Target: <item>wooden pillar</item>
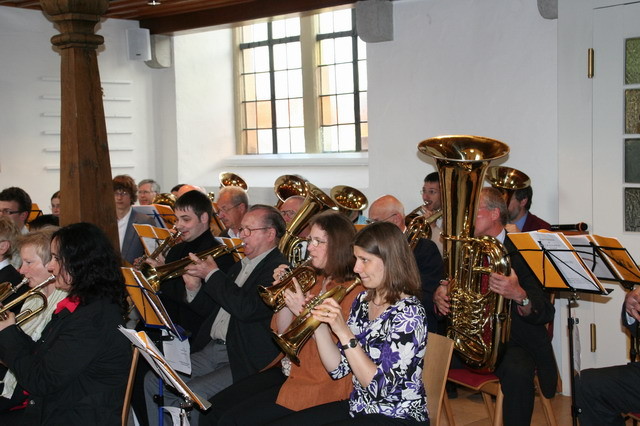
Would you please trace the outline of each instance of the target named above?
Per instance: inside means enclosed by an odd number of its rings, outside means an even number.
[[[61,127],[60,188],[64,205],[60,217],[62,225],[83,221],[94,223],[106,232],[115,247],[119,246],[109,153],[102,97],[103,97],[97,61],[97,49],[104,41],[102,36],[95,34],[95,27],[108,8],[109,0],[40,0],[42,9],[54,23],[60,34],[53,36],[51,41],[61,55]]]

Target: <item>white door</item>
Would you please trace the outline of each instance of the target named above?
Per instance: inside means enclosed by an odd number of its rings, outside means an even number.
[[[618,238],[636,261],[640,263],[640,3],[594,9],[594,22],[593,45],[595,53],[595,71],[593,82],[593,219],[591,233]],[[620,319],[621,307],[625,292],[619,284],[606,283],[606,287],[615,289],[610,298],[593,297],[590,303],[581,304],[580,323],[579,327],[582,341],[582,367],[599,366],[626,363],[628,353],[628,340],[621,327],[615,326],[612,331],[612,319]],[[597,351],[592,353],[589,349],[589,322],[597,325]]]

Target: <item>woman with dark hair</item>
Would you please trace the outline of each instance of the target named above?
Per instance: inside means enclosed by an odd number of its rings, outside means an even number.
[[[354,243],[356,262],[354,270],[360,277],[366,290],[357,296],[346,321],[341,307],[330,297],[312,311],[313,318],[327,324],[317,328],[314,334],[320,357],[325,368],[335,380],[351,373],[354,387],[349,400],[327,404],[299,413],[295,420],[301,424],[324,424],[336,422],[363,424],[428,424],[425,393],[422,378],[423,357],[425,353],[427,332],[426,314],[419,298],[420,278],[414,257],[402,233],[396,225],[386,222],[378,222],[363,228],[356,236]],[[334,335],[338,338],[337,346]]]
[[[11,313],[7,319],[0,322],[0,358],[14,373],[17,380],[30,396],[25,409],[0,417],[0,424],[23,424],[119,425],[131,356],[131,349],[127,339],[118,331],[126,308],[124,280],[119,267],[119,258],[105,234],[93,224],[79,223],[61,228],[53,234],[51,245],[51,259],[46,268],[55,276],[55,288],[69,292],[68,296],[58,303],[51,320],[35,342],[15,324],[15,316]]]
[[[287,358],[282,360],[282,364],[250,377],[231,386],[211,399],[213,406],[209,415],[200,418],[200,425],[211,424],[263,424],[282,419],[300,410],[319,405],[348,398],[352,385],[348,377],[334,381],[327,375],[321,362],[314,342],[311,338],[299,351],[300,365],[291,364]],[[355,232],[353,225],[347,217],[335,211],[326,211],[313,217],[309,224],[308,251],[317,274],[315,284],[307,293],[315,295],[325,292],[339,285],[347,287],[355,280],[352,243]],[[272,326],[279,334],[283,333],[303,308],[305,296],[296,281],[296,291],[285,290],[286,306],[273,317]],[[362,286],[356,286],[338,306],[347,314],[356,294],[362,290]],[[287,266],[282,265],[274,271],[275,285]]]

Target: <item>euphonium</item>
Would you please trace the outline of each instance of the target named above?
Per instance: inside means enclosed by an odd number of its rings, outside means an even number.
[[[404,234],[408,241],[412,250],[414,249],[421,238],[431,239],[432,235],[432,231],[431,224],[442,216],[442,209],[438,210],[428,217],[421,215],[414,217],[406,227]]]
[[[324,210],[329,209],[338,210],[335,202],[325,193],[313,184],[306,182],[307,193],[305,201],[300,208],[295,216],[288,225],[285,234],[280,241],[278,247],[288,260],[290,264],[294,267],[302,263],[304,257],[301,248],[301,243],[307,240],[297,235],[304,230],[312,216]]]
[[[18,289],[28,283],[29,279],[25,277],[18,283],[14,286],[9,282],[0,283],[0,303],[2,302],[12,295],[17,293]]]
[[[287,288],[294,289],[293,279],[295,278],[301,287],[303,292],[307,292],[315,283],[316,279],[316,273],[314,269],[311,265],[312,258],[310,256],[308,259],[282,277],[278,283],[270,286],[258,286],[258,291],[260,296],[265,303],[276,312],[280,311],[285,305],[284,292]]]
[[[295,195],[305,197],[307,196],[307,180],[301,176],[297,175],[283,175],[278,177],[274,183],[274,191],[278,199],[276,206],[278,209],[282,203],[288,198]]]
[[[505,248],[496,239],[486,236],[474,239],[474,221],[485,172],[490,161],[505,156],[509,151],[508,145],[496,140],[474,136],[441,136],[424,140],[417,146],[420,151],[435,158],[440,178],[443,213],[443,257],[446,276],[449,281],[449,295],[451,302],[450,324],[446,334],[452,339],[464,362],[473,368],[490,371],[494,369],[504,344],[509,339],[510,317],[510,302],[501,296],[482,287],[482,274],[495,272],[507,275],[511,272]],[[489,266],[483,265],[483,261],[489,257]]]
[[[508,207],[515,190],[527,188],[530,184],[530,179],[526,174],[516,169],[502,166],[492,166],[487,169],[486,180],[495,188],[501,191],[506,204]]]
[[[146,279],[155,291],[159,290],[161,282],[181,276],[186,272],[185,267],[193,262],[188,256],[167,264],[154,267],[146,263],[142,265],[141,270]],[[200,259],[204,259],[211,255],[214,259],[224,255],[236,252],[240,247],[244,246],[244,242],[231,248],[223,244],[195,254]]]
[[[273,333],[275,341],[289,359],[297,365],[300,365],[298,354],[303,345],[306,343],[313,333],[322,323],[314,318],[310,314],[311,310],[322,303],[326,299],[332,297],[336,302],[340,303],[348,293],[361,283],[360,278],[357,278],[347,287],[339,285],[324,293],[311,299],[305,306],[302,311],[293,321],[284,333],[280,334]]]
[[[53,274],[44,281],[21,295],[5,305],[0,310],[0,320],[6,320],[8,316],[7,312],[15,306],[32,297],[40,298],[43,304],[34,310],[26,309],[15,316],[16,324],[21,324],[39,313],[47,307],[47,298],[41,290],[56,279]]]

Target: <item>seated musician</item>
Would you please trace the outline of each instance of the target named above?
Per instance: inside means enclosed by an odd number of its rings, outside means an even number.
[[[46,266],[51,258],[50,242],[52,234],[58,229],[50,226],[38,231],[33,231],[21,237],[18,244],[22,261],[22,265],[19,271],[28,280],[28,288],[32,288],[46,281],[51,275]],[[21,324],[22,331],[36,341],[40,338],[43,330],[48,323],[58,303],[67,296],[67,292],[56,288],[54,281],[40,290],[47,300],[46,308]],[[26,398],[24,390],[16,381],[15,375],[11,371],[7,371],[2,381],[4,385],[0,399],[0,411],[5,411],[21,404]],[[21,313],[29,310],[34,311],[43,303],[39,297],[30,297],[22,304]]]
[[[425,217],[429,218],[437,212],[442,209],[440,185],[438,172],[432,172],[425,176],[423,185],[421,192],[423,202],[422,213]],[[435,242],[441,254],[443,249],[441,240],[440,239],[440,234],[442,230],[442,223],[443,219],[441,217],[431,223],[432,231],[431,239]]]
[[[427,339],[427,326],[424,308],[419,300],[420,280],[416,264],[404,237],[397,227],[390,223],[382,222],[369,225],[358,232],[354,240],[355,272],[359,275],[366,290],[357,295],[346,319],[342,308],[331,297],[311,311],[314,318],[323,323],[314,333],[319,355],[326,370],[336,380],[351,373],[354,389],[348,400],[330,403],[298,412],[290,418],[288,424],[331,424],[344,422],[362,424],[428,424],[425,392],[422,380],[422,371]]]
[[[21,264],[20,263],[17,247],[17,241],[20,233],[14,222],[8,216],[0,216],[0,282],[9,282],[14,285],[19,283],[22,277],[18,272],[13,265],[13,263]]]
[[[286,224],[288,225],[296,215],[301,207],[305,201],[305,197],[298,195],[294,195],[289,197],[279,206],[279,210],[284,218]]]
[[[26,191],[18,187],[9,187],[0,191],[0,215],[9,217],[15,224],[21,234],[25,234],[28,233],[27,221],[31,212],[32,204],[32,200]]]
[[[53,235],[51,245],[51,260],[46,267],[55,277],[55,288],[68,291],[69,296],[58,303],[50,322],[46,325],[39,340],[35,341],[15,324],[15,316],[10,312],[8,319],[0,321],[0,358],[15,375],[17,381],[28,393],[29,400],[25,409],[0,415],[0,425],[111,425],[120,424],[125,390],[132,357],[131,345],[118,329],[123,323],[123,316],[127,307],[124,280],[120,268],[120,258],[103,231],[89,223],[77,223],[57,230]]]
[[[300,366],[293,364],[286,358],[273,367],[236,383],[211,399],[212,408],[201,420],[201,424],[263,424],[278,420],[303,409],[334,401],[346,400],[352,388],[350,376],[334,381],[326,373],[317,352],[314,339],[310,339],[299,351]],[[308,294],[319,295],[339,285],[347,287],[354,282],[352,241],[355,234],[354,226],[345,215],[331,210],[316,215],[310,220],[309,251],[316,274],[315,284],[308,290]],[[273,317],[272,326],[277,333],[282,334],[301,311],[305,298],[299,285],[285,291],[286,306]],[[347,314],[355,297],[363,288],[358,284],[340,303],[342,311]],[[286,265],[281,265],[274,273],[275,282],[284,271]]]
[[[500,191],[491,187],[486,187],[481,190],[475,224],[475,236],[491,236],[504,244],[511,262],[511,273],[507,276],[496,273],[491,273],[488,280],[489,289],[511,301],[511,334],[502,358],[497,365],[495,373],[498,377],[504,394],[503,413],[504,423],[510,425],[530,425],[534,402],[534,373],[538,376],[542,393],[548,398],[554,397],[557,380],[557,369],[549,335],[547,331],[546,324],[553,320],[555,311],[540,283],[510,240],[505,230],[508,215],[505,202]],[[434,302],[439,312],[444,315],[450,313],[450,302],[448,294],[448,283],[444,280],[434,294]]]
[[[242,188],[237,186],[226,186],[221,188],[218,197],[217,205],[219,218],[227,229],[219,236],[233,238],[241,238],[239,230],[243,217],[249,206],[249,202],[246,191]]]
[[[198,304],[202,312],[210,313],[192,342],[193,352],[191,356],[192,373],[186,384],[197,394],[207,399],[235,382],[258,372],[274,360],[279,352],[271,337],[269,325],[274,312],[262,302],[257,291],[257,287],[271,281],[273,270],[286,261],[277,246],[285,231],[284,221],[278,211],[273,206],[253,205],[243,218],[239,228],[244,245],[245,258],[235,264],[225,273],[218,268],[217,260],[207,257],[203,261],[192,255],[193,263],[186,267],[187,274],[196,278],[195,282],[187,282],[187,290],[198,293],[192,304]],[[158,407],[153,401],[153,396],[158,390],[158,380],[154,373],[148,373],[145,379],[145,391],[149,424],[154,425],[158,423]],[[182,399],[167,390],[164,394],[165,405],[178,406]],[[191,425],[197,425],[200,418],[198,409],[191,411]]]
[[[158,261],[148,260],[146,261],[153,266],[172,263],[186,257],[191,253],[198,253],[222,245],[212,234],[209,229],[209,223],[212,212],[212,204],[206,195],[193,189],[177,199],[174,209],[176,217],[175,228],[182,233],[181,242],[172,247],[167,254],[166,258]],[[201,311],[199,307],[200,299],[205,296],[189,290],[189,287],[200,285],[202,279],[185,274],[180,277],[164,281],[160,285],[160,297],[171,319],[185,329],[192,339],[198,332],[202,323],[210,315],[208,311]],[[228,254],[215,259],[222,272],[227,272],[235,262],[232,254]]]
[[[531,186],[524,188],[515,190],[508,205],[509,218],[509,222],[506,227],[509,232],[528,232],[542,229],[551,230],[551,225],[529,211],[531,207],[533,191]]]
[[[436,315],[433,303],[433,293],[437,289],[439,282],[443,277],[443,265],[442,258],[436,244],[431,240],[420,238],[413,249],[413,253],[417,264],[421,279],[422,301],[425,308],[428,321],[429,331],[434,332],[438,332],[438,316]],[[404,208],[401,202],[396,198],[390,195],[386,195],[374,201],[371,205],[369,211],[369,220],[371,223],[378,222],[389,222],[395,224],[406,236],[405,215]]]

